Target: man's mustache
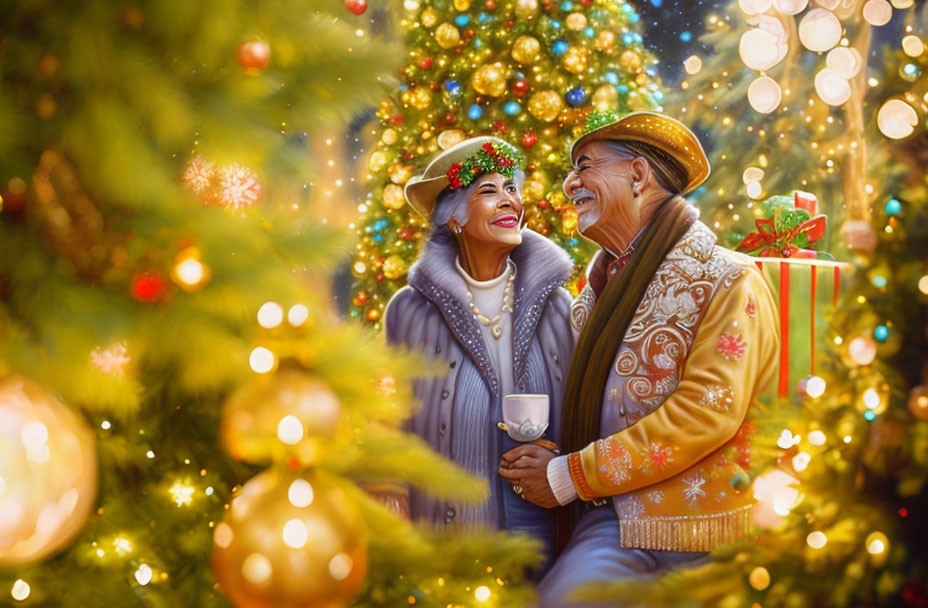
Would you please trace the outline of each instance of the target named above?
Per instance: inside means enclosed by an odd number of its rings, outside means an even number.
[[[590,191],[584,188],[577,189],[579,190],[574,191],[570,198],[573,203],[582,198],[595,198],[595,195]]]

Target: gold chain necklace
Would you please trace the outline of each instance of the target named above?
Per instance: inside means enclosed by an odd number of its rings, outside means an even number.
[[[513,293],[516,270],[514,263],[510,259],[507,263],[510,272],[503,293],[501,312],[491,319],[480,312],[474,303],[474,297],[472,292],[467,287],[468,300],[468,304],[475,317],[482,325],[490,327],[491,335],[497,340],[501,338],[503,330],[500,324],[503,312],[513,313]]]

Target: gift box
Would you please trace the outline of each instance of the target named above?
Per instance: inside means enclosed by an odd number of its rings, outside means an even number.
[[[760,203],[761,217],[755,220],[756,231],[746,236],[738,246],[738,250],[757,257],[757,266],[766,277],[773,289],[778,307],[781,348],[776,385],[767,396],[791,399],[798,396],[797,388],[801,381],[815,374],[816,365],[824,355],[824,338],[832,308],[837,304],[842,283],[852,269],[852,265],[836,262],[830,254],[814,250],[810,247],[825,236],[827,216],[817,213],[818,201],[812,193],[796,191],[788,196],[772,196]]]
[[[781,345],[776,384],[766,396],[790,399],[798,397],[797,387],[802,380],[816,374],[816,367],[821,364],[824,354],[825,336],[831,313],[840,296],[842,284],[846,285],[852,269],[850,264],[818,259],[761,257],[756,260],[757,266],[765,276],[773,290],[778,309],[780,341]]]

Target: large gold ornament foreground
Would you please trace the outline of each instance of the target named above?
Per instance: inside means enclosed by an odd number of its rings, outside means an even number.
[[[212,564],[216,578],[222,589],[238,608],[338,608],[348,605],[362,583],[367,571],[367,553],[361,517],[339,488],[321,477],[312,474],[290,475],[273,470],[258,475],[245,484],[240,495],[232,500],[226,519],[215,528]]]
[[[339,427],[342,411],[338,397],[321,381],[302,371],[284,369],[270,375],[257,377],[233,393],[223,407],[220,434],[224,446],[235,459],[258,463],[295,457],[303,464],[310,464],[316,459],[321,443],[333,439]]]
[[[83,420],[35,382],[19,375],[0,380],[0,566],[19,565],[39,561],[68,546],[83,527],[94,504],[97,488],[97,460],[92,433]]]

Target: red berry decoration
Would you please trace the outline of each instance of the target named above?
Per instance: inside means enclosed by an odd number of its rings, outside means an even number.
[[[526,131],[522,136],[522,142],[525,148],[529,148],[533,146],[537,143],[537,135],[532,131]]]
[[[529,88],[529,82],[523,79],[519,79],[514,82],[512,86],[512,93],[520,97],[525,95]]]
[[[147,271],[134,275],[131,282],[131,292],[133,296],[137,301],[145,303],[153,303],[161,300],[165,292],[166,286],[166,281],[158,274],[152,271]]]
[[[268,67],[270,60],[270,50],[269,45],[266,41],[260,40],[252,40],[242,43],[239,47],[237,53],[237,59],[240,65],[247,70],[260,71]]]
[[[344,0],[345,5],[353,14],[357,15],[361,15],[366,11],[367,7],[367,0]]]

